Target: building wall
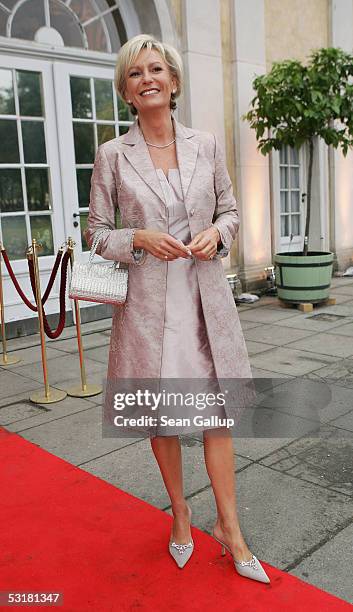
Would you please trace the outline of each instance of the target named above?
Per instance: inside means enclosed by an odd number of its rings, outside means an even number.
[[[328,46],[329,40],[329,0],[265,0],[265,29],[266,63],[267,69],[270,70],[273,62],[293,58],[305,62],[312,49]]]
[[[228,170],[233,186],[234,195],[238,200],[238,190],[236,168],[236,140],[234,107],[235,107],[233,81],[234,83],[233,62],[232,63],[234,45],[232,40],[233,34],[232,22],[230,18],[231,12],[231,0],[220,0],[220,29],[222,56],[223,96],[224,132],[224,144]],[[234,243],[229,256],[224,263],[225,269],[229,271],[239,271],[240,253],[239,239],[237,238]]]
[[[331,149],[329,153],[330,177],[330,204],[331,250],[335,252],[336,266],[341,270],[353,265],[353,233],[352,212],[353,190],[353,175],[352,171],[353,161],[353,150],[349,151],[345,158],[339,150]],[[353,53],[353,0],[330,0],[330,45],[341,48],[349,53]]]
[[[182,25],[182,11],[181,0],[169,0],[170,2],[170,8],[171,12],[175,25],[179,39],[180,40],[181,39]]]
[[[245,291],[250,290],[252,286],[263,284],[265,273],[264,268],[271,263],[271,230],[268,158],[258,153],[255,132],[251,130],[248,122],[243,120],[243,116],[249,109],[250,102],[254,95],[253,82],[255,76],[266,72],[265,55],[264,10],[263,0],[249,0],[245,2],[231,1],[231,9],[229,17],[232,35],[232,76],[234,129],[235,133],[236,192],[241,223],[238,235],[238,272]]]
[[[232,182],[241,220],[240,230],[229,257],[222,260],[226,272],[235,271],[239,273],[245,291],[265,284],[264,268],[272,263],[278,236],[278,180],[274,190],[273,176],[275,167],[279,176],[278,157],[260,155],[254,131],[242,119],[254,94],[252,83],[255,76],[270,71],[273,62],[293,57],[305,62],[312,50],[326,46],[339,46],[353,53],[353,0],[129,0],[122,4],[122,17],[128,38],[140,32],[150,32],[177,47],[183,57],[185,68],[185,85],[183,94],[178,101],[177,117],[184,124],[216,133],[225,148],[228,168]],[[321,141],[315,153],[314,190],[315,213],[312,217],[315,223],[314,248],[329,248],[337,254],[337,268],[342,269],[353,263],[353,225],[351,221],[353,190],[352,152],[344,159],[340,151],[330,151]],[[112,71],[115,57],[98,49],[57,48],[54,42],[50,48],[29,40],[7,39],[3,33],[0,39],[1,48],[15,63],[21,60],[21,68],[31,62],[30,69],[41,70],[42,63],[57,59],[56,67],[62,66],[62,60],[84,71],[85,76],[97,69],[97,79],[103,70]],[[10,289],[5,295],[12,321],[29,316]],[[71,231],[71,212],[67,203],[65,232]],[[45,63],[47,83],[54,77]],[[48,310],[48,314],[57,311],[57,299]],[[75,201],[71,194],[62,204]],[[26,270],[21,268],[20,275],[27,275]],[[53,169],[60,168],[55,161]],[[52,91],[48,84],[49,99]],[[63,176],[67,177],[63,163]]]
[[[235,144],[233,86],[232,59],[232,40],[231,23],[229,19],[230,5],[230,0],[220,0],[212,26],[219,43],[219,51],[216,55],[217,66],[221,66],[221,74],[217,86],[221,88],[223,96],[223,108],[221,95],[218,106],[211,106],[208,97],[205,102],[205,112],[201,111],[203,124],[199,129],[215,130],[223,141],[226,152],[228,170],[236,193],[235,150]],[[192,51],[204,53],[214,54],[214,47],[210,44],[205,47],[198,37],[189,36],[185,37],[185,32],[189,31],[189,25],[185,21],[189,18],[202,21],[206,15],[207,28],[211,29],[208,19],[210,5],[216,7],[216,3],[206,6],[194,1],[192,14],[188,9],[187,5],[192,3],[184,0],[170,0],[170,9],[180,42],[179,50],[183,53],[183,58],[186,63],[186,74],[185,91],[178,104],[180,120],[191,126],[191,108],[197,109],[202,107],[202,97],[191,81],[188,82],[188,52]],[[237,265],[237,245],[234,245],[231,255],[224,263],[225,268]],[[212,79],[203,72],[202,77],[208,88],[212,88]],[[212,114],[215,109],[220,119],[207,116],[212,107]],[[192,61],[197,64],[197,55],[193,54]]]
[[[330,0],[298,0],[294,2],[289,0],[265,0],[265,36],[266,70],[270,72],[273,62],[289,59],[296,59],[305,64],[314,50],[328,46],[330,38]],[[314,250],[329,250],[330,241],[329,208],[329,182],[328,153],[326,143],[315,139],[314,166],[312,185],[312,210],[310,226],[310,248]],[[272,235],[272,252],[276,253],[279,237],[273,233],[276,229],[275,216],[279,214],[274,202],[276,195],[273,190],[271,195],[272,221],[273,230]],[[274,163],[278,163],[278,154],[271,152],[271,171]],[[302,191],[307,192],[304,184]]]
[[[218,105],[208,99],[203,105],[195,78],[195,67],[202,70],[197,52],[215,54],[205,46],[202,36],[204,17],[210,9],[210,5],[189,0],[170,0],[170,7],[178,32],[181,36],[181,49],[186,68],[186,99],[180,101],[180,119],[201,129],[214,129],[222,135],[223,131],[228,168],[241,214],[241,228],[230,255],[224,263],[226,271],[238,271],[246,288],[263,283],[265,266],[271,265],[277,242],[274,233],[278,227],[270,218],[279,213],[273,205],[270,187],[271,164],[278,163],[278,158],[264,157],[256,150],[257,144],[254,133],[240,115],[248,110],[253,91],[251,86],[253,78],[257,75],[270,70],[273,62],[289,58],[296,58],[304,62],[312,50],[328,44],[330,24],[329,0],[295,0],[249,0],[246,6],[235,0],[220,0],[213,3],[214,20],[209,25],[209,41],[219,33],[221,46],[222,81],[217,80],[217,92],[222,86],[223,100],[219,98]],[[330,237],[322,236],[326,213],[320,210],[318,216],[312,215],[312,248],[328,247]],[[322,177],[318,171],[314,178],[315,193],[328,192],[328,174],[327,165],[323,164]],[[249,37],[249,32],[257,32],[256,38]],[[219,117],[218,121],[213,115],[216,107]],[[324,153],[320,155],[318,150],[317,157],[324,159]],[[208,75],[208,81],[212,83],[212,75]],[[220,126],[223,112],[223,130]]]
[[[235,167],[236,162],[235,157],[235,132],[234,109],[233,80],[234,78],[232,60],[232,51],[233,47],[232,34],[232,24],[229,17],[231,13],[231,4],[230,0],[221,0],[220,5],[220,14],[221,20],[220,24],[221,32],[222,54],[223,78],[224,106],[225,142],[225,146],[229,172],[236,193],[237,189]]]

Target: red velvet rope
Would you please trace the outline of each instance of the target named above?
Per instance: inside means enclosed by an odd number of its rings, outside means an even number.
[[[2,255],[7,269],[16,289],[21,298],[26,305],[33,311],[37,312],[37,307],[30,302],[25,295],[22,290],[15,276],[13,271],[9,260],[5,249],[2,249]]]
[[[70,256],[69,252],[66,252],[62,258],[61,271],[61,277],[59,297],[60,303],[60,313],[58,325],[56,330],[52,331],[47,320],[46,315],[44,311],[44,307],[42,308],[44,328],[46,335],[53,340],[59,337],[65,325],[66,315],[66,311],[65,307],[66,303],[65,297],[66,293],[67,269]],[[32,290],[34,297],[36,300],[35,280],[33,260],[28,259],[28,264]],[[48,293],[48,289],[51,279],[50,280],[46,291],[47,297],[49,295],[53,282],[52,282]],[[54,282],[55,275],[53,279]],[[44,304],[44,299],[42,305]]]
[[[60,263],[62,258],[63,252],[62,250],[59,250],[57,254],[53,268],[49,279],[47,287],[42,298],[42,304],[44,305],[46,302],[50,294],[53,284],[55,280]]]
[[[68,262],[70,258],[69,252],[66,252],[62,258],[63,251],[59,250],[45,291],[42,300],[42,307],[44,327],[45,332],[49,338],[54,339],[60,336],[65,325],[66,316],[65,303],[67,272]],[[59,322],[56,330],[52,331],[47,320],[44,310],[44,305],[49,296],[59,267],[61,261],[61,273],[60,292],[59,296],[60,300],[60,313]],[[7,254],[4,248],[1,251],[7,269],[17,291],[24,303],[34,312],[38,312],[38,307],[30,302],[22,290],[16,278]],[[34,268],[32,259],[28,259],[28,266],[32,290],[35,301],[37,304],[35,286]]]
[[[7,269],[17,291],[21,298],[24,302],[32,311],[37,312],[37,307],[30,302],[22,290],[16,278],[14,273],[6,251],[5,249],[2,249],[2,255]],[[42,299],[42,304],[44,305],[48,298],[50,294],[59,267],[63,252],[59,249],[54,265],[48,284]]]

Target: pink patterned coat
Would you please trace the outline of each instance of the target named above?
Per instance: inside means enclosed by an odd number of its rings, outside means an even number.
[[[85,234],[87,242],[91,246],[94,234],[99,228],[108,227],[114,230],[101,241],[97,253],[106,259],[129,263],[129,281],[127,301],[123,306],[114,308],[108,370],[108,378],[159,378],[161,365],[166,289],[167,263],[144,251],[139,261],[131,248],[133,228],[154,228],[164,232],[168,231],[166,207],[160,182],[138,123],[136,120],[126,134],[105,143],[99,147],[92,176],[88,227]],[[222,148],[214,134],[186,127],[173,118],[176,137],[176,148],[183,193],[192,237],[213,224],[220,230],[222,242],[214,259],[207,261],[195,260],[203,311],[216,372],[218,378],[251,378],[250,364],[236,306],[220,258],[227,255],[239,228],[239,218]],[[115,213],[118,206],[123,229],[115,229]]]

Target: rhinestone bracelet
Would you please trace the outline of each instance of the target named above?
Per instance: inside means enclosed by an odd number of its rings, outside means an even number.
[[[134,253],[134,239],[136,231],[135,227],[134,229],[132,229],[130,241],[130,252],[133,253]]]
[[[130,251],[135,261],[139,261],[142,257],[143,253],[143,249],[135,249],[133,244],[134,242],[134,238],[137,228],[133,228],[132,231],[130,241]]]

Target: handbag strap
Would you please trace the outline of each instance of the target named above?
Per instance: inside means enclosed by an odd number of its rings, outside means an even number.
[[[110,233],[112,230],[109,228],[102,228],[104,229],[97,230],[94,236],[94,237],[90,252],[89,259],[88,263],[91,264],[93,263],[93,259],[96,253],[97,248],[99,243],[101,239],[105,233]],[[115,267],[118,268],[120,263],[121,262],[115,261]]]
[[[111,230],[108,228],[102,228],[104,229],[97,230],[95,234],[94,233],[94,237],[91,248],[90,253],[89,259],[89,263],[92,263],[95,254],[99,243],[104,234],[109,232],[109,234]]]

